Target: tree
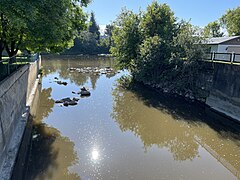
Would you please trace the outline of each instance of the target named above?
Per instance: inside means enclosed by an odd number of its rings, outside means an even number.
[[[224,26],[225,26],[227,30],[229,35],[231,36],[236,35],[240,35],[240,7],[237,7],[237,8],[230,10],[227,11],[226,14],[221,17],[220,20]]]
[[[175,20],[174,14],[171,10],[169,6],[165,4],[158,4],[155,0],[152,4],[147,7],[147,11],[144,13],[140,24],[141,32],[142,36],[147,37],[152,37],[156,35],[157,35],[166,41],[171,42],[174,34]]]
[[[105,31],[104,34],[108,37],[109,45],[110,46],[112,46],[113,40],[112,39],[112,35],[114,27],[114,25],[112,24],[108,24],[110,25],[106,25]]]
[[[114,23],[115,28],[112,33],[112,36],[114,43],[110,50],[112,54],[116,57],[119,67],[122,69],[126,68],[131,71],[134,71],[139,51],[139,46],[141,42],[140,29],[139,31],[140,15],[136,14],[131,11],[125,9],[124,8]]]
[[[200,30],[198,27],[194,26],[188,22],[182,20],[178,23],[177,24],[176,33],[173,39],[174,51],[174,57],[172,58],[184,59],[190,61],[194,61],[200,59],[203,54],[205,49],[204,45],[201,44],[201,41],[205,38],[203,37],[202,36]]]
[[[93,55],[98,53],[98,45],[97,47],[98,41],[96,39],[95,35],[93,33],[86,31],[82,31],[77,38],[75,38],[74,42],[74,46],[70,49],[65,52],[67,54],[84,54]]]
[[[99,26],[98,25],[96,22],[94,13],[92,12],[91,11],[90,23],[89,28],[89,32],[94,34],[96,36],[96,40],[99,40],[100,38]]]
[[[221,26],[219,22],[217,21],[213,21],[215,22],[211,22],[206,26],[204,28],[203,33],[205,37],[222,37],[224,33],[222,32],[221,31]]]
[[[137,70],[136,77],[138,81],[147,82],[156,82],[160,76],[163,71],[166,70],[166,67],[170,58],[171,53],[169,53],[167,44],[157,35],[152,37],[148,37],[144,40],[140,46],[139,59],[136,64],[137,64]]]
[[[67,47],[69,43],[73,38],[76,34],[76,30],[83,29],[85,25],[86,17],[82,10],[82,6],[86,6],[89,0],[37,0],[29,2],[28,0],[2,0],[0,6],[0,13],[1,17],[0,28],[0,33],[1,39],[0,44],[0,51],[4,47],[8,53],[9,57],[11,57],[17,54],[18,50],[23,50],[27,49],[29,51],[58,51],[62,50]]]
[[[135,14],[131,11],[125,10],[119,15],[117,21],[114,22],[114,28],[112,36],[114,42],[111,51],[116,58],[120,68],[130,70],[133,80],[147,84],[153,85],[162,88],[167,88],[172,92],[181,92],[185,93],[189,90],[191,93],[194,89],[198,78],[198,74],[202,67],[198,61],[201,59],[204,53],[204,48],[200,45],[201,39],[198,28],[192,26],[189,22],[181,21],[177,24],[174,14],[166,4],[158,4],[156,1],[147,7],[147,11]]]

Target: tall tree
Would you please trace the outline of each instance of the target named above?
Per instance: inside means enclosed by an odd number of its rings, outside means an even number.
[[[89,28],[89,32],[94,34],[96,36],[96,40],[99,40],[100,38],[99,26],[98,25],[95,18],[95,14],[92,12],[91,11],[90,23]]]
[[[240,6],[236,8],[231,10],[228,10],[225,15],[223,15],[220,19],[222,23],[226,28],[228,32],[228,33],[230,36],[235,35],[240,35]]]
[[[85,25],[86,17],[81,7],[87,5],[88,0],[37,0],[33,1],[25,0],[2,0],[0,3],[0,13],[1,17],[0,28],[0,34],[1,38],[0,45],[2,41],[9,57],[16,55],[19,49],[24,50],[26,49],[30,51],[59,51],[65,48],[75,35],[78,28],[83,29]]]
[[[125,68],[129,69],[130,71],[134,71],[139,51],[139,46],[141,42],[141,38],[139,29],[140,19],[140,15],[136,14],[131,11],[124,9],[118,17],[116,21],[114,23],[115,28],[114,28],[112,36],[114,43],[110,50],[111,52],[117,59],[118,64],[120,68],[124,69]]]
[[[221,31],[221,26],[219,22],[217,21],[213,21],[215,22],[210,22],[206,27],[205,25],[203,32],[205,37],[222,37],[224,33],[222,32]]]
[[[145,37],[152,37],[156,35],[160,36],[160,37],[166,41],[170,42],[172,40],[174,33],[174,27],[175,19],[174,14],[171,10],[169,6],[165,4],[158,4],[157,0],[156,2],[155,0],[152,4],[147,7],[147,11],[143,14],[142,20],[140,26],[142,34]]]
[[[171,57],[173,49],[173,40],[175,28],[175,19],[174,14],[171,10],[169,6],[165,4],[158,4],[155,0],[152,4],[147,7],[147,11],[143,13],[142,19],[140,23],[141,35],[144,39],[140,47],[139,58],[137,62],[138,72],[138,76],[139,80],[144,81],[148,81],[148,82],[157,80],[162,72],[168,67],[169,61]]]

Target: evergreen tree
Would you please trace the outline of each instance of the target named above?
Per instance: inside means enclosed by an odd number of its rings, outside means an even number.
[[[94,34],[96,36],[96,40],[99,40],[100,38],[99,26],[98,25],[95,19],[95,15],[92,11],[91,13],[90,22],[89,28],[89,32]]]

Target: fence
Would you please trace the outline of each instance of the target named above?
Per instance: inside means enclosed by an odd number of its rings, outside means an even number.
[[[14,56],[10,58],[8,57],[3,57],[3,60],[0,61],[0,81],[2,80],[18,69],[22,66],[31,62],[32,62],[36,61],[39,57],[39,54],[32,54],[34,55],[22,56]]]
[[[240,54],[234,53],[217,53],[213,52],[211,53],[206,53],[204,59],[202,60],[213,62],[225,63],[238,64],[240,65]]]

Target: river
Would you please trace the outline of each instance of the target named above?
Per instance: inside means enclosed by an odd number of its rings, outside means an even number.
[[[195,103],[189,102],[177,97],[160,94],[139,85],[133,90],[127,90],[122,88],[117,81],[125,72],[97,75],[93,73],[82,73],[70,71],[69,68],[98,67],[114,66],[114,60],[110,58],[58,57],[50,57],[44,56],[42,62],[43,74],[36,114],[34,117],[32,143],[28,164],[27,179],[52,179],[57,180],[66,179],[70,180],[81,179],[85,180],[90,179],[134,179],[138,180],[145,179],[202,179],[208,179],[227,180],[240,178],[240,129],[238,125],[226,119]],[[79,91],[82,86],[88,87],[92,96],[81,98],[76,106],[70,106],[66,107],[55,103],[56,100],[67,97],[80,97],[71,91]],[[56,84],[56,78],[69,84],[65,86]]]

